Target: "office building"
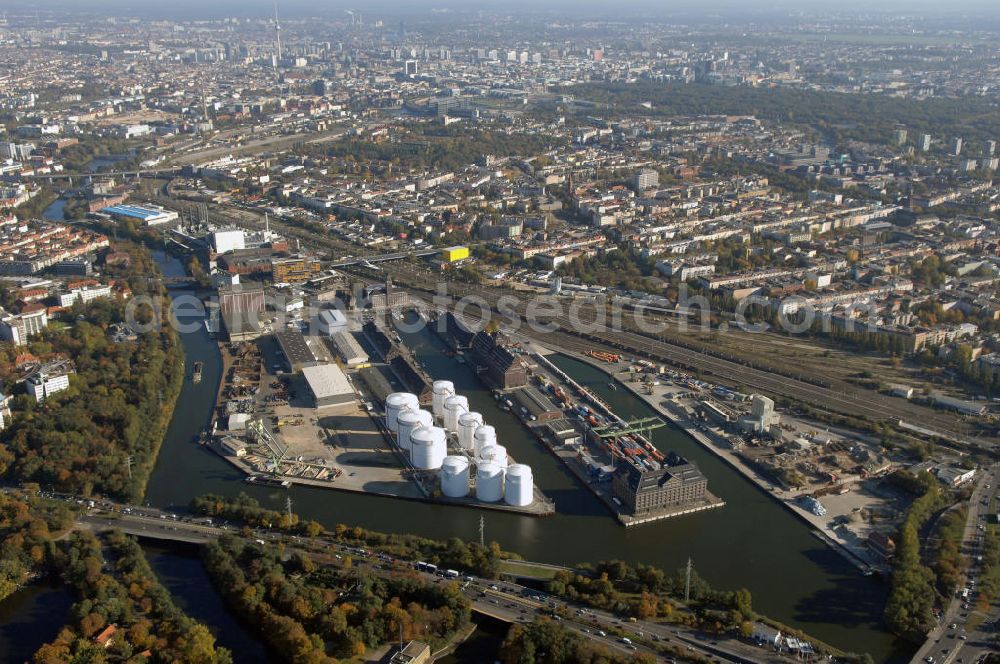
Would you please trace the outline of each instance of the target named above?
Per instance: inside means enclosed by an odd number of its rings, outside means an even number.
[[[69,361],[64,360],[45,364],[25,380],[26,391],[34,397],[37,402],[43,402],[47,397],[69,388],[69,375],[75,372],[72,365]]]
[[[637,192],[641,192],[658,187],[659,182],[659,175],[657,171],[652,169],[644,169],[633,175],[633,189]]]
[[[32,303],[24,306],[20,314],[12,314],[0,309],[0,339],[11,342],[17,345],[24,345],[30,336],[37,334],[47,327],[48,323],[47,311],[45,306],[37,303]]]
[[[271,276],[273,283],[300,283],[310,280],[321,272],[320,261],[316,258],[301,256],[295,256],[290,258],[276,259],[271,259]]]
[[[71,306],[78,301],[86,303],[98,298],[111,297],[111,287],[108,285],[97,285],[71,289],[65,293],[58,294],[60,307],[67,307]]]
[[[956,137],[952,139],[950,146],[950,153],[955,156],[960,155],[962,150],[963,144],[963,139],[959,137]]]
[[[366,297],[368,301],[368,305],[372,310],[379,311],[407,306],[410,302],[409,295],[406,291],[394,288],[392,284],[391,277],[387,276],[384,285],[371,285],[366,290]]]
[[[12,142],[0,142],[0,160],[5,159],[9,159],[20,162],[27,161],[32,155],[36,148],[35,144],[29,143],[20,144]]]
[[[931,134],[920,134],[917,145],[919,150],[923,152],[928,152],[931,148],[932,138]]]

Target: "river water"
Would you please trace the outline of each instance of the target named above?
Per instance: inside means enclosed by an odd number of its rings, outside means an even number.
[[[69,588],[56,581],[43,581],[22,588],[0,602],[0,662],[20,663],[30,660],[37,649],[55,638],[64,624],[74,600]]]
[[[66,200],[60,197],[51,203],[43,212],[43,218],[52,221],[64,221],[64,211]]]
[[[434,378],[448,378],[497,431],[499,439],[520,462],[531,464],[537,485],[556,501],[558,515],[541,519],[305,487],[283,490],[245,485],[241,474],[211,452],[194,444],[198,434],[209,421],[222,364],[214,341],[201,329],[182,336],[189,366],[196,361],[204,362],[202,383],[185,385],[148,487],[147,502],[160,507],[184,508],[194,496],[210,492],[232,496],[244,491],[272,508],[281,508],[289,495],[298,514],[329,526],[344,523],[386,532],[408,532],[434,538],[458,537],[471,541],[477,539],[480,514],[485,515],[487,538],[534,561],[568,564],[614,558],[653,564],[673,572],[691,558],[697,572],[717,588],[750,588],[757,609],[849,651],[869,652],[878,661],[904,661],[911,652],[884,630],[881,616],[888,587],[876,580],[862,577],[850,564],[812,535],[809,528],[778,503],[674,427],[661,428],[652,435],[658,448],[678,451],[694,460],[708,477],[710,489],[728,503],[724,508],[629,529],[618,526],[602,505],[535,441],[513,416],[498,409],[489,391],[482,388],[473,372],[444,353],[444,344],[428,329],[402,336]],[[592,366],[564,356],[552,358],[567,373],[599,394],[622,416],[648,416],[654,412],[624,389],[609,390],[607,376]],[[175,259],[162,263],[165,275],[182,274],[183,268]]]
[[[201,561],[198,546],[180,543],[167,545],[144,540],[142,544],[145,555],[159,581],[170,593],[175,603],[190,617],[206,625],[216,638],[216,644],[228,648],[233,654],[234,664],[269,664],[280,660],[269,655],[263,643],[256,634],[244,627],[229,610],[224,599],[215,589],[210,578]]]

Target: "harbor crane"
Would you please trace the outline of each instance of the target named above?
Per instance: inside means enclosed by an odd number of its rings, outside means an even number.
[[[647,451],[658,461],[662,461],[663,457],[651,444],[649,434],[654,430],[667,425],[658,417],[646,417],[617,422],[608,425],[593,427],[590,431],[605,443],[612,460],[612,466],[614,467],[618,458],[624,458],[623,452],[616,447],[615,442],[632,434],[637,434],[645,440],[643,444]]]
[[[277,441],[271,433],[264,425],[263,421],[259,419],[255,419],[247,422],[247,434],[251,441],[260,448],[270,459],[272,466],[271,473],[276,476],[279,475],[281,461],[285,459],[288,448]]]
[[[666,426],[662,420],[656,417],[645,417],[632,419],[603,426],[596,427],[592,429],[593,433],[603,440],[620,438],[630,434],[638,434],[648,439],[648,434],[653,430]]]

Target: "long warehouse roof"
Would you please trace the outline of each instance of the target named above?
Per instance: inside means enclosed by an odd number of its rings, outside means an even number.
[[[344,372],[335,364],[322,365],[302,368],[303,375],[316,399],[321,400],[327,397],[336,396],[353,393],[353,389]]]

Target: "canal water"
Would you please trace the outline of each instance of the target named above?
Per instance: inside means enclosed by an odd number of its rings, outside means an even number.
[[[500,661],[501,653],[501,645],[507,634],[509,627],[508,623],[483,615],[473,613],[472,620],[477,629],[451,653],[436,660],[439,664],[487,664]]]
[[[64,209],[67,201],[60,197],[51,203],[43,212],[43,218],[50,221],[64,221]]]
[[[439,539],[456,536],[468,541],[478,540],[479,517],[485,515],[487,538],[532,560],[561,564],[617,559],[653,564],[671,572],[681,568],[690,557],[697,572],[717,588],[749,588],[758,610],[847,650],[870,653],[877,661],[902,661],[909,658],[909,649],[884,630],[881,616],[888,588],[880,582],[860,575],[850,564],[812,535],[809,528],[771,498],[672,426],[655,431],[652,441],[662,450],[675,450],[692,458],[708,477],[710,490],[728,503],[724,508],[627,529],[618,526],[601,503],[577,482],[526,430],[510,413],[502,412],[471,370],[448,355],[444,345],[430,329],[401,335],[433,378],[448,378],[498,432],[498,438],[518,461],[532,466],[537,485],[556,502],[558,515],[542,519],[306,487],[294,487],[288,490],[249,486],[242,482],[242,475],[217,456],[194,443],[209,421],[222,364],[215,343],[202,328],[182,336],[189,370],[194,361],[204,362],[202,383],[185,385],[148,487],[147,502],[158,507],[185,508],[194,496],[209,492],[229,496],[246,492],[272,508],[282,508],[287,495],[298,513],[329,526],[342,523],[388,532],[408,532]],[[609,390],[607,376],[593,366],[559,355],[552,360],[575,379],[591,387],[622,416],[649,416],[654,411],[623,389]],[[164,260],[163,271],[169,276],[184,273],[179,261]]]
[[[170,593],[175,603],[190,617],[206,625],[216,638],[216,644],[231,650],[235,664],[269,664],[280,660],[271,657],[257,634],[243,626],[229,610],[224,599],[215,588],[202,563],[198,545],[180,544],[165,545],[143,539],[142,545],[145,555],[159,581]]]
[[[9,662],[13,664],[30,661],[37,649],[55,638],[64,624],[74,600],[68,587],[55,580],[33,584],[19,590],[0,602],[0,662]]]

